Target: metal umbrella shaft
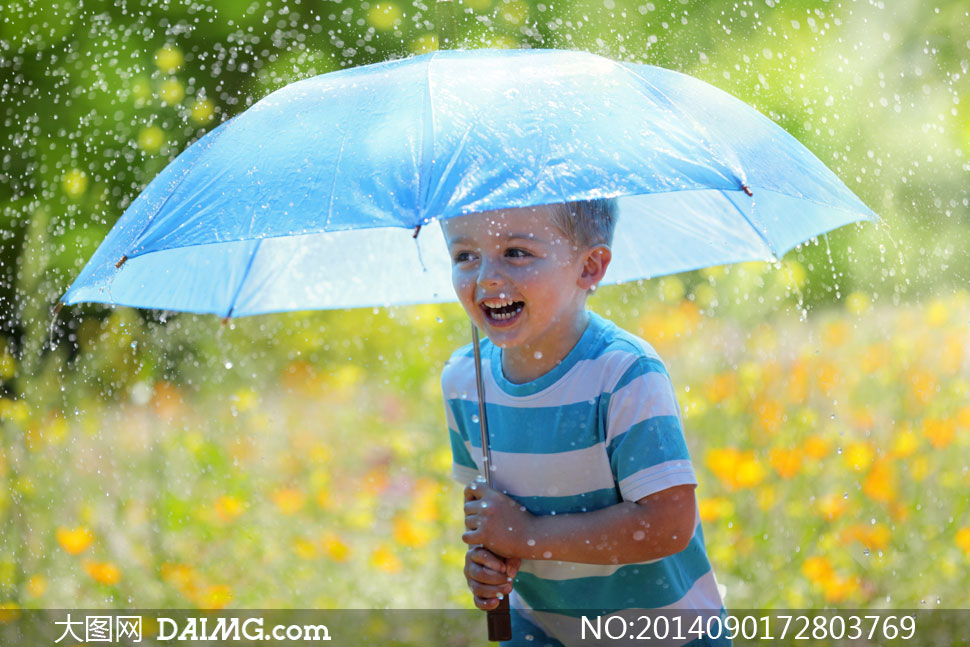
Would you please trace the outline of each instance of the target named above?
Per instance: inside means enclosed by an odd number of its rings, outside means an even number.
[[[481,355],[478,328],[472,323],[471,327],[478,399],[479,423],[481,438],[483,469],[486,485],[492,487],[492,464],[488,433],[485,398],[483,374],[481,364]],[[497,607],[487,612],[488,639],[493,642],[511,640],[511,629],[509,597],[503,597]]]

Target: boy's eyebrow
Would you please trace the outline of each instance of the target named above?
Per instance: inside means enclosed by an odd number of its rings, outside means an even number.
[[[509,240],[518,239],[527,240],[531,242],[542,243],[542,239],[538,238],[533,234],[513,233],[504,235],[503,240]],[[447,241],[449,245],[469,245],[474,242],[470,239],[461,237],[457,237]]]

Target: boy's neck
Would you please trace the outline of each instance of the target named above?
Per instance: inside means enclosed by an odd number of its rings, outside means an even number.
[[[552,370],[561,363],[581,338],[589,322],[589,314],[585,307],[560,328],[558,334],[550,335],[538,345],[525,345],[513,348],[503,349],[501,355],[502,359],[501,366],[504,377],[513,384],[521,384],[533,381]]]

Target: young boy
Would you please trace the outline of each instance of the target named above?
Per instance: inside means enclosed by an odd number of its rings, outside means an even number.
[[[684,439],[679,409],[670,379],[658,354],[645,342],[585,308],[587,296],[603,277],[611,260],[610,248],[616,217],[613,200],[595,201],[492,211],[442,221],[453,266],[453,283],[459,300],[474,324],[488,336],[481,349],[495,489],[480,480],[482,461],[472,347],[459,348],[446,365],[441,378],[457,479],[465,483],[466,577],[478,609],[495,609],[501,596],[512,594],[513,644],[569,644],[580,640],[583,609],[603,614],[625,609],[722,610],[722,603],[706,553],[694,493],[696,481]],[[695,644],[689,639],[662,644]]]

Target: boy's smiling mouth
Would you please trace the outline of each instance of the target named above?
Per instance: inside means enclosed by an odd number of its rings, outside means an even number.
[[[497,298],[495,299],[483,299],[479,304],[489,323],[503,325],[511,323],[521,312],[525,304],[523,301],[518,301],[506,298]]]

